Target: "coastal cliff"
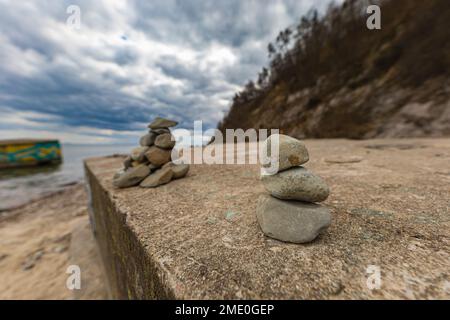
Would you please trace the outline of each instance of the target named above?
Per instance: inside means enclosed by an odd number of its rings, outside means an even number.
[[[279,128],[283,133],[299,138],[341,138],[364,139],[379,137],[438,137],[450,135],[450,29],[447,24],[450,19],[450,7],[447,0],[409,0],[381,1],[381,30],[369,30],[367,26],[366,1],[347,1],[341,6],[332,6],[322,18],[315,11],[302,18],[298,25],[282,31],[274,43],[268,44],[270,66],[262,70],[257,80],[248,82],[244,89],[236,94],[229,112],[218,126],[220,130],[240,128]]]

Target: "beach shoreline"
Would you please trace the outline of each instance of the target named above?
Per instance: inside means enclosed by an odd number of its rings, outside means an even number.
[[[90,229],[87,207],[87,197],[83,182],[64,188],[64,189],[28,202],[18,207],[5,210],[0,213],[0,299],[104,299],[108,298],[106,282],[103,278],[102,266],[94,238]],[[82,286],[81,290],[72,291],[67,288],[66,283],[69,274],[65,273],[70,265],[79,265],[81,270]]]
[[[72,183],[65,186],[61,186],[60,190],[50,192],[46,194],[39,195],[35,197],[21,203],[17,205],[12,206],[3,208],[0,208],[0,222],[9,218],[13,216],[21,213],[20,209],[26,208],[28,206],[36,202],[39,202],[43,200],[57,196],[57,195],[64,194],[68,189],[78,187],[84,187],[84,182],[77,181]]]

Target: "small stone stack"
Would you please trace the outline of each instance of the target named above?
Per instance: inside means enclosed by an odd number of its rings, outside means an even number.
[[[279,166],[276,174],[262,174],[261,179],[266,189],[271,195],[263,195],[259,198],[256,212],[258,221],[264,234],[272,238],[286,242],[297,243],[305,243],[313,241],[321,232],[328,228],[331,222],[331,216],[327,208],[315,203],[325,201],[330,192],[326,183],[319,177],[301,166],[309,161],[309,155],[305,146],[301,141],[285,135],[271,135],[264,143],[263,147],[270,157],[271,146],[278,138],[279,148],[278,158],[271,161],[278,160]],[[270,164],[262,166],[267,168]]]
[[[121,188],[126,188],[139,185],[144,188],[154,188],[168,183],[172,180],[182,178],[189,172],[189,165],[185,164],[176,165],[171,162],[171,152],[175,145],[175,140],[169,128],[176,126],[177,122],[158,117],[153,122],[149,124],[149,132],[140,138],[140,146],[132,150],[130,155],[124,160],[124,168],[115,174],[113,181],[114,186]]]

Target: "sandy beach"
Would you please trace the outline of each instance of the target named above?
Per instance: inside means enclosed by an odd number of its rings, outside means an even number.
[[[0,299],[104,299],[108,297],[101,264],[94,239],[89,224],[86,193],[82,184],[78,184],[64,190],[9,211],[5,211],[0,214]],[[69,265],[79,265],[81,270],[81,289],[72,291],[66,288],[66,281],[69,275],[66,271]]]

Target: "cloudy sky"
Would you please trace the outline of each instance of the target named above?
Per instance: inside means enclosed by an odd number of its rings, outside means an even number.
[[[144,131],[148,122],[157,115],[180,120],[180,127],[191,129],[194,120],[203,120],[205,129],[214,128],[228,110],[232,96],[248,79],[253,78],[267,62],[266,46],[281,29],[293,24],[312,7],[324,10],[330,0],[159,0],[137,1],[104,0],[88,1],[0,0],[0,139],[25,137],[58,138],[64,142],[77,143],[135,143],[137,137]],[[68,16],[67,9],[72,4],[81,9],[81,24],[79,29],[67,23]]]

